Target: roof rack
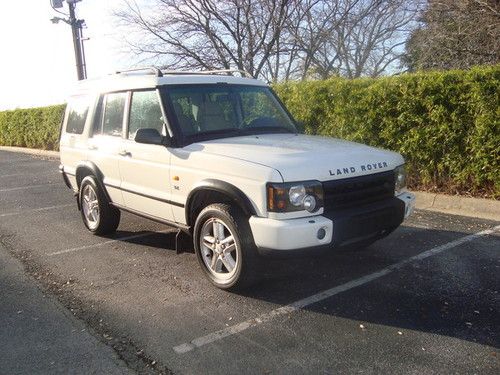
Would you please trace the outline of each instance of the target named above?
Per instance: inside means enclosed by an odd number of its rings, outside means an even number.
[[[155,67],[143,67],[139,68],[134,68],[118,71],[115,72],[115,74],[118,74],[131,73],[144,71],[147,72],[149,71],[149,74],[153,74],[157,76],[158,77],[163,77],[163,74],[161,70]]]
[[[174,75],[203,75],[220,74],[233,75],[233,73],[240,73],[242,76],[252,78],[254,77],[248,72],[243,70],[235,69],[221,69],[219,70],[213,70],[191,71],[181,71],[163,70],[162,72],[163,74]]]
[[[153,74],[158,77],[162,77],[165,75],[202,75],[221,74],[232,75],[235,73],[239,73],[243,77],[254,78],[251,74],[243,70],[235,69],[206,70],[202,71],[184,71],[164,70],[154,67],[143,67],[139,68],[133,68],[124,70],[116,71],[115,74],[135,73],[140,72],[144,72],[144,74]]]

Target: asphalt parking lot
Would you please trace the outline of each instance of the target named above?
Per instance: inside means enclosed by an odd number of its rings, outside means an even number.
[[[238,295],[218,290],[206,281],[188,245],[183,254],[176,254],[174,247],[175,231],[170,228],[124,213],[116,235],[106,238],[94,236],[85,230],[74,200],[57,171],[58,161],[35,158],[24,154],[0,151],[0,251],[7,251],[24,264],[26,271],[50,297],[56,299],[81,321],[90,333],[114,350],[130,369],[137,372],[202,374],[239,373],[261,374],[406,373],[462,373],[499,374],[500,367],[500,222],[418,211],[394,233],[363,251],[338,251],[322,257],[263,260],[261,282]]]

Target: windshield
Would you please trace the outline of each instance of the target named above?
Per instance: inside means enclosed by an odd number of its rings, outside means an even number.
[[[168,86],[166,92],[176,118],[177,124],[185,138],[217,138],[223,136],[232,136],[248,134],[284,132],[293,133],[297,132],[292,119],[268,87],[241,85],[216,84]]]

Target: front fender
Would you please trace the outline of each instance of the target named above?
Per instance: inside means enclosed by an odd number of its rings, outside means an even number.
[[[215,179],[207,179],[200,182],[192,189],[187,198],[185,207],[186,223],[190,224],[191,218],[190,219],[191,206],[194,198],[198,192],[205,191],[213,191],[221,193],[227,196],[237,203],[246,215],[251,216],[256,215],[256,211],[250,199],[237,187],[229,183]]]

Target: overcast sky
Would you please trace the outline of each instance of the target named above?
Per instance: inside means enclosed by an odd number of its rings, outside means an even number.
[[[76,72],[72,39],[70,26],[64,23],[52,24],[50,19],[55,16],[64,17],[51,9],[49,0],[2,0],[0,7],[0,110],[7,109],[40,106],[64,102],[68,92],[76,81]],[[124,52],[123,31],[117,28],[112,12],[120,6],[122,0],[83,0],[77,4],[77,17],[85,19],[87,27],[84,31],[84,36],[90,38],[85,44],[88,76],[93,77],[103,75],[133,64]],[[67,4],[62,11],[67,12]]]

